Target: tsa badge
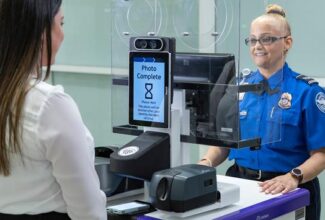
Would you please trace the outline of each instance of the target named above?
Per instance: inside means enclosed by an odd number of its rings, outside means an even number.
[[[241,92],[240,94],[239,92],[238,99],[240,101],[242,101],[244,99],[245,93],[246,92]],[[240,83],[240,85],[245,85],[249,84],[249,83],[242,80]]]
[[[321,112],[325,113],[325,94],[323,92],[319,92],[316,96],[315,101],[318,108]]]
[[[287,109],[291,107],[291,105],[292,95],[289,93],[283,93],[281,96],[281,97],[278,103],[279,107],[283,109]]]
[[[244,97],[245,93],[243,91],[241,94],[240,92],[238,97],[239,101],[242,101]]]

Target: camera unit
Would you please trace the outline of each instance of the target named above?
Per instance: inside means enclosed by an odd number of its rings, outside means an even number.
[[[162,49],[163,45],[163,43],[161,39],[136,39],[134,43],[136,44],[134,45],[137,50],[156,50],[160,51]]]
[[[162,51],[171,52],[175,51],[175,42],[173,39],[164,37],[149,37],[143,36],[145,37],[131,37],[130,40],[130,51],[156,51]]]

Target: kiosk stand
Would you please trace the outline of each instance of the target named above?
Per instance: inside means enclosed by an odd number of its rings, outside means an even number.
[[[200,188],[192,196],[186,198],[186,190],[177,196],[177,203],[173,200],[177,205],[167,205],[170,201],[166,201],[159,208],[167,210],[176,211],[179,204],[191,204],[184,209],[180,208],[181,216],[190,216],[198,212],[205,212],[219,207],[223,207],[239,201],[239,186],[232,184],[226,184],[217,189],[215,169],[197,165],[189,165],[179,166],[190,162],[188,157],[183,159],[183,155],[190,155],[189,149],[185,148],[181,142],[181,134],[185,134],[190,135],[189,125],[190,123],[190,116],[189,111],[185,109],[185,94],[184,90],[175,90],[172,96],[172,73],[175,51],[175,40],[168,38],[139,37],[130,39],[130,60],[129,91],[129,123],[132,125],[144,126],[144,132],[135,139],[125,145],[111,155],[111,171],[122,175],[145,180],[145,201],[156,204],[157,200],[161,201],[168,199],[172,200],[173,196],[180,193],[177,188],[184,186],[190,188]],[[161,171],[169,174],[156,179],[157,184],[150,188],[151,196],[148,198],[149,182],[152,175],[158,175],[156,171]],[[169,179],[167,185],[163,187],[165,191],[165,197],[155,196],[155,192],[161,192],[165,178]],[[218,202],[201,209],[197,208],[215,201]],[[180,178],[174,173],[176,172],[181,175],[186,176],[186,178]],[[206,200],[206,195],[212,196],[211,200]],[[173,168],[168,171],[163,171],[171,166]],[[195,200],[201,197],[201,203]],[[174,99],[172,109],[171,104],[172,98]],[[176,188],[173,186],[179,184]]]

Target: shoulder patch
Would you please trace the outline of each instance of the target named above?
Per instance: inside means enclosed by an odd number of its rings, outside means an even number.
[[[314,79],[308,76],[307,76],[300,74],[296,76],[296,79],[302,80],[306,82],[306,83],[310,85],[314,84],[318,84],[318,82]]]
[[[325,113],[325,94],[323,92],[319,92],[316,96],[315,98],[315,102],[318,108],[321,112]]]

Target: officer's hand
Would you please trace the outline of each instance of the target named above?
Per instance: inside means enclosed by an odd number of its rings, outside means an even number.
[[[206,159],[201,159],[198,163],[198,164],[207,166],[211,167],[212,165],[210,161]]]
[[[287,174],[275,177],[275,178],[259,183],[259,185],[261,188],[261,192],[266,192],[264,193],[268,194],[286,193],[297,188],[298,186],[298,180],[295,178],[289,173],[287,173]]]

